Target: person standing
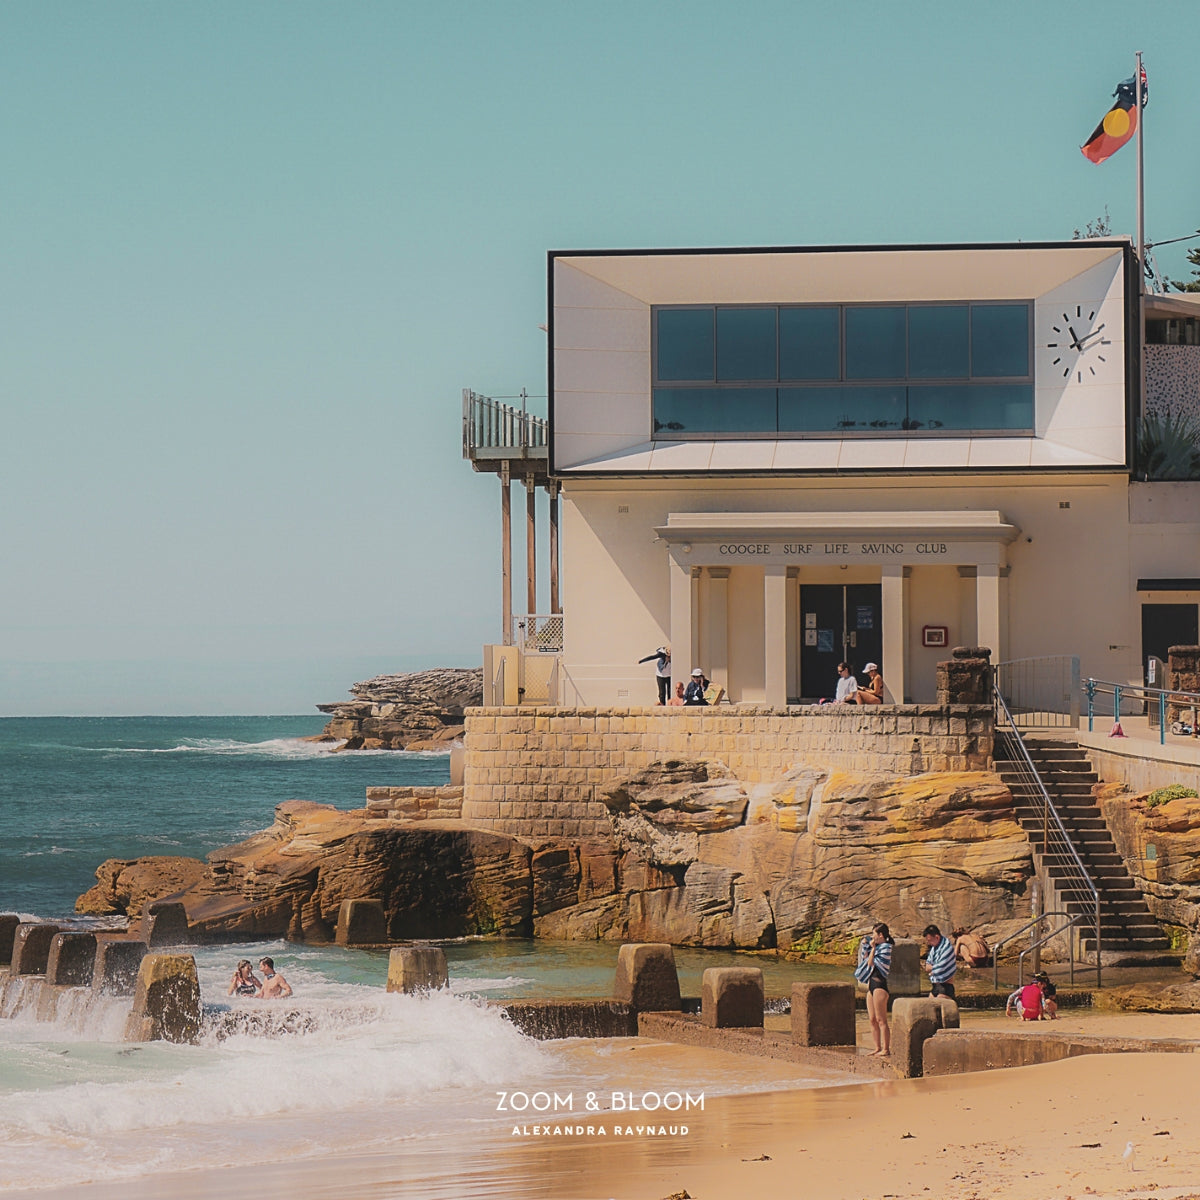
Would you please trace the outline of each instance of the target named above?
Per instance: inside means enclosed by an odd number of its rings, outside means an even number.
[[[955,999],[955,989],[953,981],[957,968],[957,963],[953,943],[950,938],[942,935],[937,925],[932,924],[927,926],[923,932],[928,949],[923,967],[929,976],[932,985],[931,992],[933,997],[945,996],[951,999]]]
[[[874,926],[871,934],[861,939],[855,977],[868,987],[867,1005],[875,1048],[873,1056],[890,1056],[890,1027],[888,1021],[888,1009],[889,995],[888,984],[894,941],[886,924],[880,923]]]
[[[269,957],[260,958],[260,967],[264,975],[264,980],[259,993],[259,999],[277,999],[291,997],[293,993],[292,989],[282,974],[275,972],[273,960]]]
[[[655,652],[639,660],[639,665],[652,661],[656,662],[655,673],[658,691],[657,705],[666,705],[670,699],[671,691],[671,655],[669,647],[658,647]]]

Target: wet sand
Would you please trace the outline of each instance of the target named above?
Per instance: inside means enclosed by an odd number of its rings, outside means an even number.
[[[696,1200],[753,1200],[945,1197],[949,1200],[1040,1200],[1047,1197],[1200,1198],[1200,1061],[1191,1054],[1084,1056],[1057,1063],[966,1076],[708,1098],[704,1113],[688,1115],[688,1137],[614,1136],[612,1112],[590,1117],[609,1130],[604,1137],[513,1137],[512,1124],[489,1118],[468,1136],[398,1144],[387,1152],[136,1179],[65,1190],[8,1193],[48,1200],[236,1200],[270,1194],[310,1200],[659,1200],[685,1191]],[[647,1077],[666,1070],[676,1080],[684,1059],[668,1046],[639,1047]],[[740,1060],[766,1087],[786,1085],[787,1065]],[[1128,1141],[1135,1143],[1133,1170],[1121,1158]],[[1120,1018],[1122,1032],[1136,1033],[1137,1018]],[[561,1116],[543,1125],[567,1124]]]

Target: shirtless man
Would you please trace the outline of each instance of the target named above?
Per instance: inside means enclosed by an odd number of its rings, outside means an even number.
[[[264,976],[264,980],[258,998],[267,999],[286,998],[292,996],[293,992],[290,986],[282,975],[275,972],[273,960],[268,957],[263,957],[259,964]]]

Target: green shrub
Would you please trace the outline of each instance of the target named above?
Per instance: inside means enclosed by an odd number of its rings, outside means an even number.
[[[1148,795],[1145,802],[1147,808],[1154,808],[1165,804],[1175,799],[1199,798],[1196,789],[1180,784],[1175,784],[1157,789]]]
[[[1193,416],[1168,410],[1165,414],[1145,416],[1139,426],[1137,472],[1140,478],[1151,481],[1184,480],[1200,479],[1200,424]]]

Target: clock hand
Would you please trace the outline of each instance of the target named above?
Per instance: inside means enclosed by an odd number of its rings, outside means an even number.
[[[1079,344],[1079,349],[1085,348],[1086,344],[1096,337],[1099,337],[1105,325],[1102,323],[1100,326],[1086,334]]]
[[[1068,332],[1070,333],[1072,340],[1071,346],[1077,350],[1081,349],[1080,341],[1072,326],[1068,325]]]

